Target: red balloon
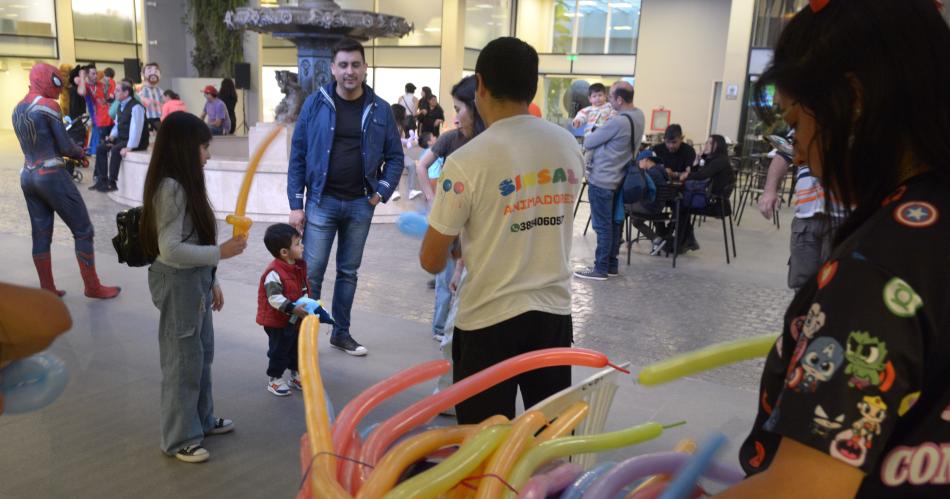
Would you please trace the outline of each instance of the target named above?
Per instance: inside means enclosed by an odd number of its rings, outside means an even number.
[[[590,367],[604,367],[609,363],[605,354],[593,350],[578,348],[552,348],[525,353],[509,359],[483,370],[452,385],[445,390],[421,400],[385,421],[371,434],[363,446],[360,461],[372,465],[377,464],[389,446],[396,440],[410,430],[429,421],[443,411],[491,387],[525,372],[541,368],[566,365],[580,365]],[[368,470],[358,465],[363,480],[367,476]]]

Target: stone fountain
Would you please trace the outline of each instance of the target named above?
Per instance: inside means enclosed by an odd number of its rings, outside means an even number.
[[[287,171],[293,125],[306,96],[332,79],[330,71],[333,45],[345,37],[365,41],[371,38],[404,36],[414,28],[401,17],[369,12],[343,9],[331,0],[313,1],[301,0],[297,6],[285,1],[275,8],[243,7],[228,12],[223,20],[230,29],[247,29],[292,41],[298,47],[298,74],[282,72],[276,76],[286,97],[277,108],[276,120],[280,123],[258,123],[251,128],[247,137],[217,137],[211,144],[212,157],[204,168],[209,197],[217,218],[222,219],[233,211],[249,158],[274,127],[282,127],[277,139],[266,151],[256,172],[246,207],[246,214],[256,222],[286,221],[289,210],[286,193]],[[131,206],[141,205],[144,181],[150,158],[150,152],[130,152],[124,160],[118,183],[119,190],[109,194],[116,201]],[[393,222],[403,209],[412,209],[414,204],[407,200],[394,203],[381,204],[375,209],[374,222]]]

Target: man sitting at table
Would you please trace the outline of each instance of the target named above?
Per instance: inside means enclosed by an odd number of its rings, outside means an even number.
[[[664,143],[654,147],[654,151],[659,158],[659,162],[665,166],[668,175],[673,176],[673,173],[681,173],[689,171],[695,160],[696,155],[694,149],[688,145],[683,145],[684,141],[682,127],[678,124],[670,124],[666,129],[664,135]]]

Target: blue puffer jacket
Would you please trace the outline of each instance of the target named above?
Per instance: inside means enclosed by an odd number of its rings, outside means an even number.
[[[319,203],[326,180],[336,121],[336,110],[332,96],[337,84],[332,82],[310,95],[302,106],[293,135],[289,166],[287,191],[290,209],[304,209],[304,189],[306,189],[306,207],[315,206]],[[366,96],[362,119],[362,146],[364,178],[371,191],[379,194],[385,203],[396,189],[404,166],[404,155],[398,131],[390,106],[383,100],[375,95],[371,88],[363,85]]]

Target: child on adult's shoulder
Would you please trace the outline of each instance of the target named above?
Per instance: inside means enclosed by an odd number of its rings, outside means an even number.
[[[277,396],[287,396],[291,394],[290,386],[302,391],[298,368],[297,349],[300,320],[309,314],[304,304],[294,304],[297,300],[307,295],[306,263],[303,259],[302,237],[293,226],[279,222],[267,228],[263,242],[274,259],[265,269],[260,279],[258,299],[257,323],[263,326],[268,338],[268,391]],[[290,383],[283,381],[284,371],[290,369]]]
[[[616,114],[611,104],[607,102],[607,89],[603,84],[597,83],[593,83],[588,90],[589,98],[591,105],[579,110],[572,122],[574,128],[584,127],[584,136],[588,135],[597,127],[604,125],[608,119]]]

